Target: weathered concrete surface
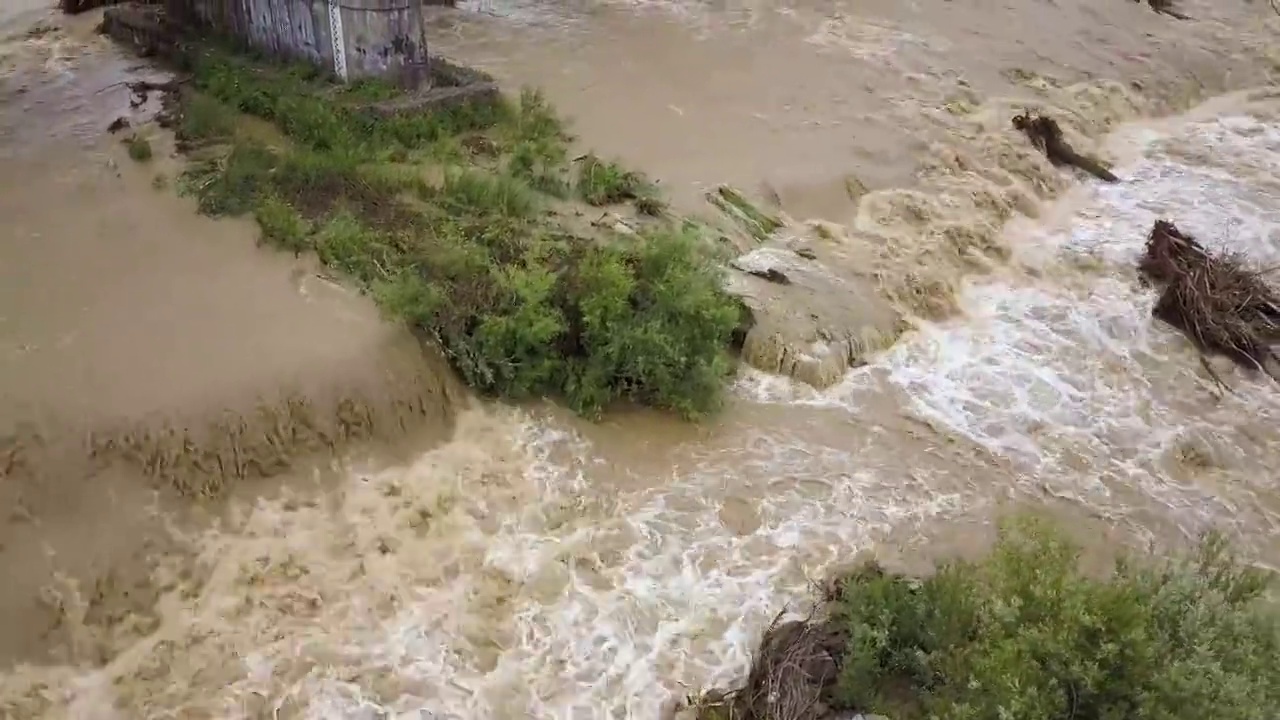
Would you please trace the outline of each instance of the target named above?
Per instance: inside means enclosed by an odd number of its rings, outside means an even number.
[[[401,78],[406,86],[417,87],[426,73],[427,43],[421,17],[421,0],[344,0],[340,9],[347,77],[382,76]]]
[[[421,90],[372,105],[368,108],[379,115],[386,116],[409,113],[441,110],[469,103],[495,102],[500,94],[500,89],[492,77],[483,72],[455,64],[441,57],[431,57],[426,80]]]
[[[182,23],[209,29],[244,41],[262,50],[278,55],[310,60],[331,69],[334,60],[332,35],[327,3],[313,0],[169,0],[166,4],[173,19]]]
[[[426,41],[421,14],[422,0],[165,0],[164,5],[168,17],[177,24],[232,37],[273,55],[313,62],[346,80],[379,75],[396,78],[416,87],[426,74]],[[71,3],[93,2],[102,5],[104,0],[66,0]]]
[[[104,12],[101,27],[101,31],[118,42],[135,47],[143,56],[156,55],[167,55],[173,48],[176,35],[168,23],[163,8],[158,6],[129,3],[110,8]]]

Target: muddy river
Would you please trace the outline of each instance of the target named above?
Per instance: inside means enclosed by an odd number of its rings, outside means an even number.
[[[203,219],[167,183],[181,169],[161,142],[156,163],[138,167],[104,128],[130,107],[121,78],[152,72],[92,34],[93,18],[66,20],[24,0],[0,11],[0,508],[0,568],[0,716],[20,718],[656,718],[674,698],[740,675],[762,628],[783,606],[802,608],[814,579],[866,549],[911,566],[986,546],[992,518],[1016,506],[1050,511],[1098,553],[1126,543],[1172,547],[1210,526],[1225,529],[1256,562],[1279,566],[1280,389],[1269,379],[1214,365],[1234,394],[1219,391],[1186,341],[1149,317],[1155,292],[1139,284],[1133,267],[1153,219],[1168,217],[1212,246],[1239,249],[1264,266],[1280,265],[1280,93],[1270,89],[1280,24],[1264,5],[1187,3],[1194,22],[1179,23],[1137,3],[956,0],[904,2],[480,2],[431,15],[434,48],[510,83],[541,85],[584,143],[652,173],[683,208],[699,213],[704,189],[728,181],[771,199],[789,223],[771,243],[812,248],[818,275],[836,285],[873,283],[910,330],[866,363],[807,385],[783,371],[743,370],[724,415],[699,427],[635,410],[590,425],[550,406],[508,407],[475,403],[407,336],[307,262],[257,249],[251,224]],[[1101,187],[1051,167],[1008,124],[1022,107],[1048,108],[1078,144],[1109,159],[1125,182]],[[800,293],[775,303],[833,326],[857,321]],[[344,447],[341,461],[313,462],[256,436]],[[215,473],[194,460],[247,454],[260,460]],[[217,417],[240,417],[235,443],[201,430]],[[230,502],[200,501],[203,483],[232,483]],[[292,468],[269,481],[247,482],[269,460]]]

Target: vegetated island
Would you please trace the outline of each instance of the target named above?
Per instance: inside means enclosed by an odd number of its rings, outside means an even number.
[[[309,64],[284,64],[204,42],[182,46],[177,55],[183,75],[163,88],[169,93],[161,123],[172,128],[190,163],[177,184],[208,215],[254,215],[264,243],[294,253],[313,252],[331,269],[373,296],[383,309],[438,343],[465,381],[482,394],[515,400],[540,396],[558,397],[583,414],[595,416],[615,400],[627,400],[696,418],[717,410],[734,363],[730,348],[748,314],[724,289],[723,261],[699,224],[669,213],[656,185],[643,175],[590,153],[572,158],[565,124],[536,92],[524,91],[517,100],[492,91],[424,108],[389,83],[368,79],[340,85]],[[476,73],[433,57],[434,71]]]
[[[861,564],[825,585],[814,613],[807,620],[775,621],[762,638],[747,677],[739,688],[706,692],[690,701],[676,716],[698,720],[831,720],[872,713],[898,720],[1091,720],[1178,719],[1262,720],[1273,717],[1280,702],[1280,615],[1267,590],[1272,574],[1240,564],[1219,535],[1206,535],[1193,554],[1163,563],[1118,561],[1109,577],[1092,576],[1079,568],[1079,549],[1042,517],[1018,516],[1005,519],[993,552],[980,562],[947,562],[926,578],[890,573],[875,562]]]

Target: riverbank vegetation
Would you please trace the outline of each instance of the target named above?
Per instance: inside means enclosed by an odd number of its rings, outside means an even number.
[[[691,709],[699,720],[819,720],[842,710],[883,714],[898,720],[933,718],[1030,720],[1200,718],[1265,720],[1280,706],[1280,619],[1266,594],[1270,575],[1237,562],[1220,536],[1208,536],[1190,556],[1156,565],[1120,560],[1109,577],[1094,577],[1080,570],[1078,548],[1041,520],[1021,518],[1005,524],[993,553],[979,563],[946,563],[928,578],[911,578],[889,573],[874,563],[863,565],[830,586],[818,615],[806,622],[777,623],[766,633],[744,687],[729,693],[707,693]]]
[[[266,243],[290,252],[312,254],[368,292],[389,312],[439,342],[463,377],[478,391],[512,399],[543,395],[560,396],[580,412],[595,415],[614,400],[627,399],[696,417],[715,410],[732,365],[727,350],[741,316],[738,304],[724,292],[721,272],[694,225],[669,215],[653,181],[594,154],[572,159],[566,126],[537,93],[525,92],[517,99],[492,97],[428,111],[384,112],[378,104],[398,96],[396,89],[376,82],[334,85],[310,67],[270,65],[208,47],[189,52],[190,81],[181,84],[169,118],[191,163],[179,186],[209,215],[253,215]]]

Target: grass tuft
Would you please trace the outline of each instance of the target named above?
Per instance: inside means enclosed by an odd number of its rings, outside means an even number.
[[[627,170],[615,162],[602,160],[593,154],[588,154],[580,160],[578,165],[577,190],[584,201],[595,206],[603,206],[621,203],[655,195],[657,189],[641,173]]]
[[[138,134],[134,134],[127,137],[123,140],[130,158],[136,162],[143,163],[150,161],[153,157],[153,149],[148,139]]]

